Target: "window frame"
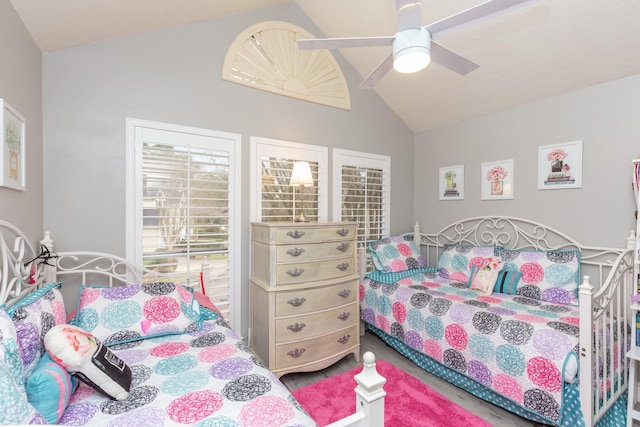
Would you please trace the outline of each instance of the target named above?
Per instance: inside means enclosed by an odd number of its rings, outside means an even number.
[[[384,217],[382,233],[383,236],[389,236],[390,231],[391,199],[390,189],[391,187],[391,157],[388,156],[342,149],[333,149],[333,195],[332,204],[333,208],[332,217],[333,221],[342,221],[342,191],[343,187],[342,174],[342,170],[343,166],[352,166],[366,168],[375,168],[383,170],[384,178],[383,186],[384,202],[384,206],[383,213]],[[360,241],[357,243],[369,243]]]
[[[126,259],[135,265],[143,265],[142,235],[143,227],[143,200],[142,167],[143,156],[142,143],[142,133],[145,129],[181,133],[188,140],[192,136],[220,139],[229,155],[229,264],[229,323],[236,332],[240,332],[242,303],[241,262],[242,258],[241,195],[241,136],[237,134],[187,126],[131,118],[126,117],[126,173],[125,230],[126,234],[125,243]]]
[[[261,157],[266,156],[288,158],[301,161],[318,162],[318,222],[326,222],[328,218],[328,195],[329,191],[328,172],[328,147],[254,136],[250,136],[250,222],[262,222],[262,178]]]

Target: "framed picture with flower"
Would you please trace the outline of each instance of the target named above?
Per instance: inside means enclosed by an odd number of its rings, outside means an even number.
[[[538,189],[551,189],[582,188],[582,163],[583,141],[575,141],[567,143],[543,146],[538,147]]]
[[[481,168],[481,200],[487,200],[513,199],[514,189],[514,174],[513,159],[499,161],[482,163]]]
[[[439,170],[439,200],[464,200],[464,165],[457,165],[455,166],[441,167]]]
[[[0,153],[0,186],[7,187],[18,190],[25,191],[25,120],[18,112],[2,99],[0,97],[0,117],[1,131],[0,142],[1,146]]]

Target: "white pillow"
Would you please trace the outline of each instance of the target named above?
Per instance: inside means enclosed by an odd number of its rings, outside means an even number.
[[[90,333],[78,327],[66,324],[62,324],[51,328],[44,337],[44,346],[51,358],[62,366],[69,372],[75,375],[82,381],[111,398],[118,400],[126,399],[129,393],[132,377],[132,371],[124,362]]]

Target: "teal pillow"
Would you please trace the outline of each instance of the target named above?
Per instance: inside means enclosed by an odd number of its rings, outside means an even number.
[[[494,292],[509,294],[515,295],[516,293],[518,283],[521,277],[521,271],[509,271],[503,270],[499,272],[495,285]]]
[[[27,399],[49,423],[56,424],[60,419],[69,402],[72,395],[78,385],[78,380],[67,372],[64,368],[52,360],[48,354],[44,353],[42,357],[32,373],[27,379],[26,386]]]

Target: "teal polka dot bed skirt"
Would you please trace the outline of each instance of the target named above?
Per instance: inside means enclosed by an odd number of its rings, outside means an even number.
[[[585,427],[579,396],[578,383],[570,384],[564,383],[563,396],[564,396],[560,419],[557,423],[525,408],[511,400],[491,390],[467,376],[446,366],[423,354],[397,339],[388,335],[381,330],[367,323],[368,328],[390,346],[425,370],[457,386],[466,390],[477,397],[503,408],[522,417],[539,423],[564,427]],[[596,427],[618,427],[626,425],[627,396],[625,392],[596,424]]]

